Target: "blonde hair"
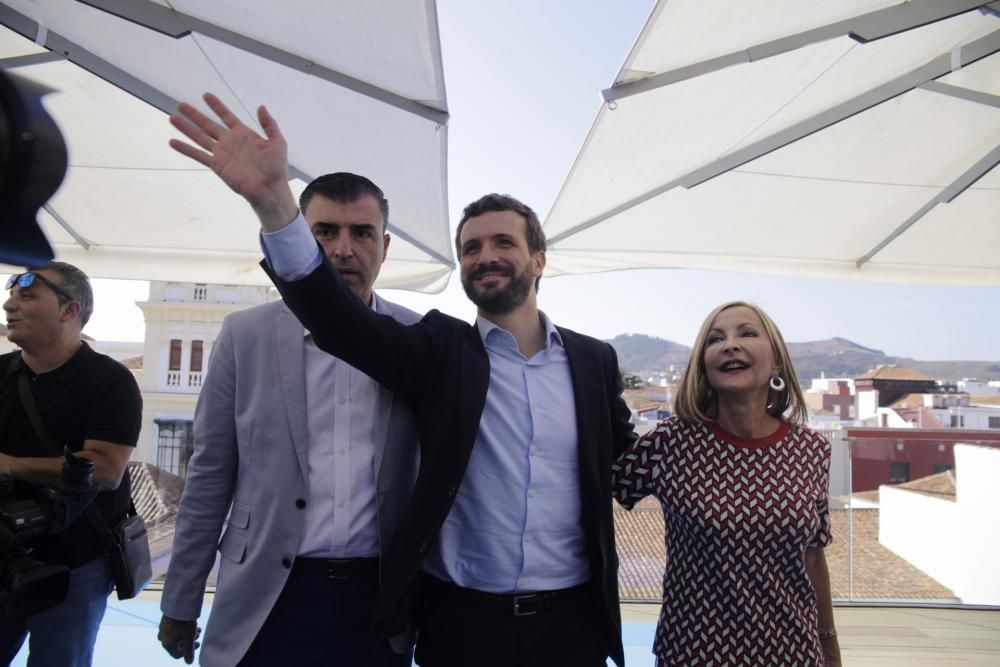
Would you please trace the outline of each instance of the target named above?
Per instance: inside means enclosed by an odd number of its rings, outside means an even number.
[[[767,314],[758,306],[742,301],[731,301],[716,307],[706,318],[699,331],[687,366],[682,376],[674,401],[674,411],[684,421],[690,423],[715,419],[718,415],[718,396],[709,384],[704,363],[704,354],[708,334],[717,316],[725,310],[736,307],[745,307],[754,311],[760,319],[771,343],[780,374],[785,383],[785,388],[780,392],[769,389],[768,414],[803,426],[808,419],[804,397],[785,343],[779,329]]]

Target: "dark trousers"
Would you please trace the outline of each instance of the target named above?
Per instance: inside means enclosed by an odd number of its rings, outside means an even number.
[[[421,612],[417,621],[418,632],[416,662],[421,667],[551,667],[557,665],[580,667],[605,667],[607,657],[607,642],[592,588],[588,585],[560,593],[551,606],[546,605],[534,613],[533,601],[528,597],[516,610],[512,600],[508,606],[503,599],[514,596],[493,596],[451,585],[423,573],[420,583]]]
[[[246,667],[411,667],[413,654],[396,654],[386,641],[372,647],[369,627],[378,585],[378,573],[340,578],[308,573],[298,573],[294,567],[286,584],[263,626],[238,666]]]

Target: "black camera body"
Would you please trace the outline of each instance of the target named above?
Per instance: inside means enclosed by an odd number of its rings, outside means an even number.
[[[96,494],[92,479],[94,463],[76,456],[64,449],[65,460],[62,469],[62,485],[65,490],[36,486],[27,487],[30,491],[27,496],[16,497],[14,479],[8,475],[0,474],[0,596],[4,601],[6,614],[12,618],[23,618],[52,607],[65,599],[69,582],[69,569],[61,565],[47,565],[33,558],[23,543],[28,539],[61,531],[76,520]]]

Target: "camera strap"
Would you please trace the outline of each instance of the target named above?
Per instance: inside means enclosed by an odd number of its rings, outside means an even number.
[[[62,452],[43,423],[31,392],[27,373],[22,370],[18,379],[19,392],[22,404],[33,428],[39,439],[50,455],[61,458]],[[119,548],[112,534],[107,520],[93,502],[89,502],[85,508],[85,512],[94,529],[108,554]],[[136,511],[133,503],[130,498],[130,514],[134,515]]]
[[[26,372],[22,370],[18,378],[18,384],[21,401],[30,422],[35,432],[42,444],[46,449],[49,455],[59,457],[62,455],[61,449],[54,441],[42,421],[32,394],[30,389],[29,380]]]

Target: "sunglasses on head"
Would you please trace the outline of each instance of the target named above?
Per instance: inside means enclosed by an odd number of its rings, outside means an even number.
[[[32,286],[36,280],[49,287],[51,290],[69,301],[75,301],[77,300],[61,287],[38,273],[34,272],[26,272],[24,273],[11,275],[7,281],[5,289],[10,291],[15,285],[20,288],[28,288]]]

